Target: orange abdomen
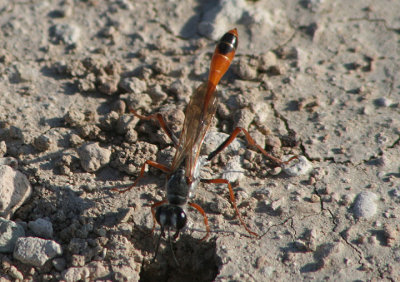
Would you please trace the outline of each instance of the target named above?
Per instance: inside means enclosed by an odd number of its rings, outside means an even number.
[[[235,54],[236,49],[238,44],[238,34],[236,28],[225,33],[216,47],[211,63],[210,67],[209,80],[209,84],[211,84],[215,87],[219,82],[222,77],[228,69]]]
[[[208,106],[207,103],[210,97],[214,92],[221,78],[225,74],[229,67],[234,57],[235,53],[238,43],[238,34],[236,28],[229,31],[223,35],[215,49],[211,62],[209,75],[207,88],[207,92],[205,102],[205,108]]]

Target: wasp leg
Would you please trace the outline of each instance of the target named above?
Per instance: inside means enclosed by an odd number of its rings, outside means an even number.
[[[235,210],[236,214],[238,217],[240,222],[249,234],[250,234],[256,237],[259,237],[259,235],[251,230],[245,223],[241,216],[237,207],[235,198],[233,190],[231,185],[229,181],[225,179],[201,179],[201,182],[205,183],[222,184],[226,184],[228,187],[230,196],[230,200]]]
[[[147,116],[145,116],[138,114],[135,110],[130,108],[130,112],[140,119],[145,120],[153,120],[158,121],[161,127],[171,140],[176,148],[177,144],[178,146],[178,139],[171,130],[166,123],[162,115],[159,113]]]
[[[278,158],[275,157],[268,153],[259,145],[258,145],[250,135],[247,130],[241,127],[236,127],[235,129],[229,137],[214,151],[209,154],[207,159],[208,161],[212,160],[215,156],[228,146],[237,136],[240,132],[243,132],[247,141],[250,146],[255,146],[263,155],[276,164],[280,166],[289,163],[291,160],[299,158],[296,156],[292,157],[287,161],[283,161]]]
[[[210,230],[208,223],[208,219],[206,214],[204,210],[197,204],[189,202],[188,204],[200,212],[203,216],[204,220],[204,225],[205,223],[207,233],[206,234],[201,240],[202,241],[204,240],[209,236]]]
[[[170,172],[170,168],[166,166],[150,160],[146,160],[146,162],[142,165],[139,176],[137,178],[134,182],[130,187],[121,189],[122,188],[113,188],[112,191],[117,191],[121,193],[124,193],[132,189],[144,175],[146,166],[147,165],[157,168],[163,171],[164,172],[168,173]]]

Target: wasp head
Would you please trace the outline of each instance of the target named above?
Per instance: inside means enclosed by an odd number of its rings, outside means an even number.
[[[186,214],[183,209],[179,206],[173,205],[163,205],[157,208],[155,216],[156,220],[160,225],[162,230],[166,228],[168,229],[172,227],[173,228],[177,231],[176,238],[178,235],[180,230],[185,227],[187,222],[187,218]]]

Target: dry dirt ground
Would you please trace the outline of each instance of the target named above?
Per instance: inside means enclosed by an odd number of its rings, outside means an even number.
[[[7,150],[3,155],[28,178],[33,190],[32,196],[9,218],[25,227],[26,236],[40,237],[27,226],[28,222],[43,219],[51,222],[53,230],[51,239],[61,245],[63,254],[51,259],[40,267],[22,263],[10,253],[2,253],[1,281],[22,278],[36,280],[199,281],[322,281],[400,281],[399,219],[400,185],[400,75],[400,1],[339,1],[327,0],[281,1],[251,0],[213,1],[138,1],[120,0],[12,1],[0,0],[0,137]],[[193,89],[206,79],[210,60],[217,39],[225,32],[236,26],[239,34],[239,47],[232,66],[220,84],[219,106],[211,132],[229,133],[238,125],[246,127],[260,145],[279,157],[291,154],[308,157],[314,169],[305,175],[289,176],[273,166],[253,148],[243,147],[243,137],[239,149],[226,149],[203,172],[206,177],[228,177],[235,181],[235,192],[239,208],[245,221],[261,238],[251,237],[238,222],[231,205],[227,187],[208,184],[199,184],[194,201],[203,207],[208,215],[212,232],[208,240],[199,241],[204,234],[203,218],[194,210],[189,210],[189,226],[172,247],[180,266],[175,263],[167,240],[162,240],[157,260],[151,263],[160,229],[151,234],[152,218],[149,205],[164,198],[165,174],[151,168],[138,186],[123,195],[110,189],[117,187],[126,187],[136,179],[141,166],[147,158],[168,165],[175,151],[171,143],[155,122],[138,120],[128,113],[129,106],[144,114],[163,112],[175,133],[181,129],[185,109]],[[207,142],[205,151],[215,148]]]

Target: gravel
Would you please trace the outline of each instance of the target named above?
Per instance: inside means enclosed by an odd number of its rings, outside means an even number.
[[[9,252],[1,253],[0,276],[8,280],[47,281],[73,280],[184,281],[195,278],[200,281],[301,281],[306,280],[397,281],[400,276],[399,242],[399,89],[398,14],[400,2],[347,1],[257,1],[235,0],[211,1],[48,1],[5,1],[1,4],[0,95],[0,218],[10,218],[24,229],[27,236],[48,237],[61,245],[63,253],[38,266],[21,262]],[[205,231],[203,216],[188,206],[187,213],[190,224],[171,245],[180,266],[175,265],[167,235],[161,241],[156,261],[152,263],[159,233],[159,225],[149,237],[153,221],[150,205],[165,199],[164,185],[167,175],[157,168],[149,167],[135,187],[122,194],[110,189],[130,186],[139,176],[141,166],[148,159],[170,167],[176,150],[156,122],[137,119],[128,110],[132,108],[145,115],[161,112],[172,131],[178,136],[182,128],[185,109],[194,90],[207,79],[209,65],[216,42],[224,32],[235,27],[238,31],[239,39],[237,52],[231,66],[218,85],[218,109],[207,134],[216,137],[211,143],[207,138],[200,155],[212,152],[227,138],[237,124],[245,127],[263,149],[277,157],[298,155],[286,168],[276,167],[254,148],[249,148],[242,135],[202,169],[205,178],[221,178],[226,166],[234,165],[228,172],[241,170],[229,180],[240,179],[234,183],[238,209],[247,226],[260,234],[260,238],[250,237],[236,217],[226,188],[200,183],[190,201],[201,206],[207,215],[211,233],[207,240],[199,242]],[[90,143],[95,150],[83,150]]]

